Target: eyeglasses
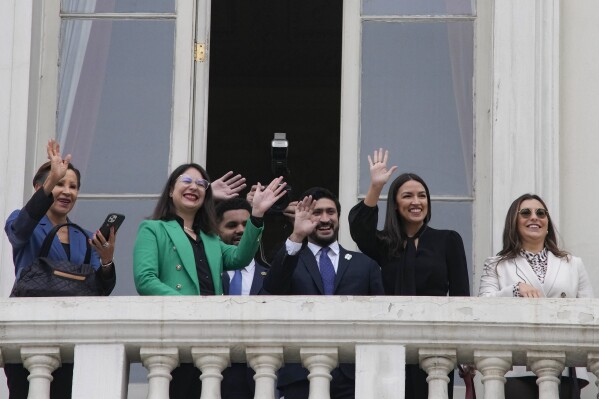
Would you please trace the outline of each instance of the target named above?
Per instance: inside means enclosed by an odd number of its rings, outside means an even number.
[[[534,211],[536,215],[539,219],[543,219],[547,217],[549,212],[545,209],[541,208],[538,208],[534,210]],[[524,208],[517,212],[524,218],[527,219],[531,217],[533,210],[529,208]]]
[[[193,183],[194,183],[199,187],[206,189],[209,187],[210,183],[208,180],[202,179],[195,179],[195,180],[191,177],[187,175],[180,175],[178,179],[179,181],[185,185],[189,185]]]

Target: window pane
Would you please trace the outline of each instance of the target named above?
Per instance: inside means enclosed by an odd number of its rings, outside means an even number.
[[[175,12],[175,0],[90,0],[61,0],[61,11],[68,13],[86,13],[117,12],[121,13],[136,12],[159,12],[166,13]]]
[[[473,263],[473,254],[472,245],[473,239],[472,216],[472,203],[456,202],[432,201],[431,205],[432,211],[431,216],[430,227],[443,230],[454,230],[458,232],[462,238],[464,245],[470,278],[472,278]],[[378,229],[382,229],[384,224],[384,219],[386,212],[386,201],[378,201],[379,212]],[[474,283],[470,280],[470,287]],[[387,185],[384,189],[388,189]],[[429,189],[434,189],[429,186]]]
[[[369,183],[369,174],[366,157],[377,147],[389,148],[391,154],[390,165],[398,165],[400,173],[409,171],[417,173],[427,181],[433,195],[472,196],[473,154],[473,22],[398,23],[364,22],[363,28],[362,70],[361,85],[361,120],[360,191],[365,194]]]
[[[133,279],[132,264],[133,248],[139,224],[150,216],[157,202],[156,199],[99,200],[98,200],[79,199],[74,209],[69,216],[73,221],[82,227],[93,232],[99,229],[105,218],[109,213],[114,212],[124,214],[126,218],[118,231],[114,257],[116,268],[117,277],[115,289],[111,295],[137,295]],[[84,188],[87,184],[86,176],[82,176],[82,193],[88,192]]]
[[[362,15],[456,15],[474,15],[474,7],[475,0],[363,0],[362,7]]]
[[[159,193],[166,178],[170,149],[174,41],[175,21],[134,20],[120,21],[98,20],[64,20],[61,27],[61,39],[58,122],[57,131],[64,153],[71,153],[75,164],[86,178],[84,188],[87,193]]]

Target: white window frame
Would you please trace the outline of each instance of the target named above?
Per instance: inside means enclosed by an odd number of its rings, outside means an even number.
[[[361,35],[362,24],[360,0],[344,1],[343,27],[341,116],[340,173],[340,199],[346,209],[351,208],[358,200],[360,196],[358,184],[360,165],[365,165],[359,150],[360,136],[359,132],[360,126],[361,44],[362,40]],[[491,249],[483,243],[490,241],[478,238],[489,237],[489,224],[486,219],[478,221],[475,217],[488,194],[484,192],[489,183],[484,177],[488,176],[489,166],[486,161],[490,158],[483,155],[488,152],[488,141],[482,133],[490,131],[489,121],[478,117],[475,121],[475,148],[473,189],[474,193],[473,208],[473,227],[473,247],[485,253]],[[484,82],[490,78],[483,65],[489,64],[490,44],[490,8],[488,0],[478,2],[475,24],[475,80],[474,84],[476,96],[475,115],[487,113],[483,110],[490,104],[490,85]],[[346,247],[357,248],[351,239],[347,221],[344,216],[340,233],[340,240]]]
[[[560,0],[539,0],[524,2],[517,0],[478,0],[475,34],[475,146],[473,222],[474,294],[478,288],[478,282],[485,258],[499,251],[506,211],[513,200],[525,192],[535,192],[544,198],[552,210],[552,221],[559,223],[560,196],[559,133],[559,40]],[[341,123],[340,198],[346,210],[358,200],[358,171],[355,164],[359,161],[360,69],[361,41],[360,0],[344,0]],[[346,221],[343,217],[340,235],[342,244],[353,247]]]
[[[62,18],[82,18],[98,20],[104,19],[119,20],[127,19],[158,20],[175,20],[175,37],[173,83],[173,100],[169,162],[169,171],[180,164],[190,161],[192,156],[192,115],[194,94],[193,90],[194,80],[193,76],[194,61],[193,57],[195,0],[176,0],[175,13],[96,13],[90,14],[60,13],[60,0],[47,0],[39,4],[40,24],[43,28],[43,32],[39,32],[39,60],[35,60],[40,67],[36,68],[32,62],[33,70],[37,70],[39,78],[32,81],[32,90],[38,94],[31,99],[38,99],[32,106],[31,123],[35,128],[31,133],[35,135],[34,142],[43,143],[49,139],[55,137],[58,84],[60,27]],[[31,147],[30,157],[32,168],[45,160],[46,156],[44,147],[40,144]],[[112,199],[119,195],[111,195]],[[202,0],[198,3],[206,2]]]

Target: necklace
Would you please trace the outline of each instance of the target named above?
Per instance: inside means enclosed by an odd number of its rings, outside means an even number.
[[[184,226],[183,225],[184,230],[192,233],[195,234],[195,231],[191,228]]]

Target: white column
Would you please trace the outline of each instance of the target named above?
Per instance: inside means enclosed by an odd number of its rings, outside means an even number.
[[[221,399],[221,390],[222,372],[226,367],[230,365],[230,349],[227,347],[192,347],[191,352],[196,367],[201,370],[201,374],[200,378],[202,382],[201,399]]]
[[[419,359],[421,368],[427,372],[428,376],[426,380],[429,386],[429,399],[448,399],[448,387],[449,379],[448,374],[454,370],[456,363],[457,354],[455,350],[445,349],[419,349]]]
[[[100,399],[121,399],[127,397],[128,377],[128,373],[129,367],[124,345],[120,344],[109,344],[105,345],[95,344],[90,345],[76,345],[74,352],[73,388],[72,395],[73,398]],[[94,373],[89,371],[94,369]]]
[[[300,356],[304,367],[310,371],[308,378],[310,383],[309,394],[309,399],[330,399],[330,382],[332,379],[331,373],[332,369],[336,367],[338,363],[338,348],[300,348]]]
[[[39,3],[34,0],[5,0],[0,2],[0,71],[0,140],[2,144],[0,148],[0,220],[5,221],[11,212],[22,207],[24,198],[28,198],[32,190],[30,182],[33,176],[31,172],[33,161],[27,157],[28,151],[28,136],[33,136],[28,130],[36,127],[28,127],[31,63],[31,57],[37,53],[36,47],[32,49],[33,13],[34,4]],[[13,267],[0,267],[0,297],[9,297],[15,276]],[[0,241],[0,265],[13,265],[12,248],[5,236]]]
[[[515,0],[493,1],[493,59],[492,150],[492,201],[494,253],[498,252],[506,212],[511,202],[520,195],[529,192],[537,193],[547,202],[554,222],[559,226],[560,198],[560,159],[559,106],[560,0],[527,1]]]
[[[58,347],[24,347],[20,349],[24,367],[29,370],[30,374],[28,378],[29,384],[29,390],[28,399],[45,399],[49,398],[50,392],[50,385],[53,378],[51,374],[55,370],[61,365],[60,355],[60,351]]]
[[[477,370],[481,372],[483,376],[481,380],[484,385],[484,395],[485,399],[504,399],[505,395],[505,384],[506,380],[505,375],[512,365],[512,353],[508,351],[482,351],[476,350],[474,353],[474,359]]]
[[[527,352],[528,367],[537,375],[537,384],[539,388],[539,399],[559,399],[559,389],[560,377],[565,365],[565,352],[539,351],[531,351]]]
[[[148,394],[147,399],[164,399],[169,397],[169,386],[172,379],[171,373],[174,368],[178,366],[179,362],[179,356],[177,347],[165,348],[143,347],[140,350],[140,356],[143,364],[148,370]]]
[[[593,353],[589,353],[588,356],[588,361],[587,365],[588,369],[597,377],[595,384],[599,389],[599,355],[598,351]]]
[[[248,347],[246,350],[247,362],[255,372],[254,381],[255,379],[255,398],[266,399],[275,399],[276,380],[277,380],[276,372],[281,366],[283,362],[283,347]]]
[[[405,347],[401,345],[356,345],[356,398],[399,399],[404,399],[405,395]]]

